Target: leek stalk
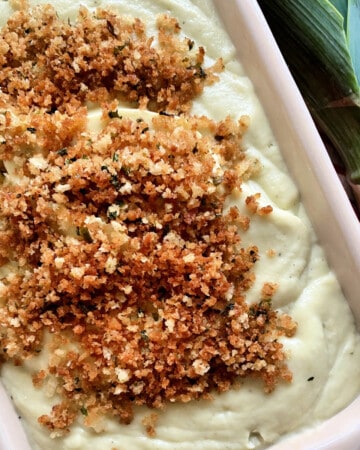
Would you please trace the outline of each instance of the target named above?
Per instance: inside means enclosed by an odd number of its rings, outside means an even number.
[[[360,0],[257,0],[260,6],[288,66],[321,133],[336,151],[342,162],[351,185],[355,184],[360,192],[360,89],[359,85],[360,75]]]

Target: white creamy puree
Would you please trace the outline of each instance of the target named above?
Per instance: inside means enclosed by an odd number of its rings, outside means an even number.
[[[210,1],[170,0],[83,0],[53,1],[61,17],[75,17],[80,3],[90,7],[113,5],[121,13],[137,16],[146,22],[149,32],[154,34],[156,14],[166,11],[177,17],[185,35],[206,48],[206,62],[210,64],[221,55],[227,68],[220,76],[220,81],[209,87],[194,102],[192,113],[206,115],[218,121],[229,114],[235,119],[244,114],[251,116],[251,125],[244,141],[247,153],[260,159],[263,168],[256,177],[243,185],[243,199],[233,198],[241,206],[246,195],[262,192],[261,203],[273,205],[274,211],[267,217],[253,217],[250,230],[243,235],[244,245],[254,243],[259,247],[261,258],[256,267],[257,282],[248,296],[249,301],[255,300],[264,282],[277,282],[281,285],[273,300],[273,306],[290,314],[299,323],[296,337],[282,340],[289,352],[289,366],[293,373],[293,383],[279,385],[271,395],[264,394],[261,384],[247,380],[240,390],[234,390],[215,396],[214,401],[196,401],[186,404],[172,404],[160,413],[155,439],[148,437],[141,422],[146,409],[138,413],[131,425],[120,425],[110,418],[104,421],[105,432],[99,433],[82,427],[80,420],[66,437],[52,440],[47,430],[37,423],[37,417],[49,412],[49,405],[57,400],[47,397],[45,390],[33,388],[30,372],[40,365],[40,357],[20,368],[6,363],[1,370],[1,379],[12,396],[34,449],[148,450],[214,450],[263,448],[286,435],[314,425],[331,416],[350,402],[360,391],[360,339],[355,329],[352,316],[335,277],[328,267],[299,199],[297,190],[288,174],[273,136],[249,80],[236,60],[234,48],[221,26]],[[0,25],[4,24],[7,18],[12,12],[9,2],[2,0],[0,4]],[[277,255],[270,257],[266,252],[272,248]],[[46,2],[31,0],[31,4]]]

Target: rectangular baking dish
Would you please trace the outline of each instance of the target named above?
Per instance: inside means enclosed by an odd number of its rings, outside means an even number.
[[[336,273],[358,324],[360,320],[360,225],[303,100],[292,78],[258,5],[255,0],[214,0],[224,24],[231,37],[245,71],[253,83],[257,94],[263,106],[290,172],[300,191],[302,199],[320,241],[326,252],[330,266]],[[298,449],[355,450],[360,448],[360,396],[344,410],[329,420],[311,430],[293,436],[271,447],[273,450]],[[29,450],[25,434],[16,413],[0,384],[0,450]],[[289,404],[289,408],[297,406]]]

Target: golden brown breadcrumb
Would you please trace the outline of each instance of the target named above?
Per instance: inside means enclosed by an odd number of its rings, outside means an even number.
[[[140,20],[129,21],[101,9],[94,17],[82,7],[77,24],[61,23],[53,8],[47,6],[14,14],[0,35],[0,78],[2,110],[0,117],[0,155],[3,162],[0,195],[0,257],[4,272],[0,285],[0,353],[2,360],[17,364],[48,351],[47,365],[33,375],[34,386],[53,386],[62,400],[38,420],[52,431],[66,431],[80,414],[86,426],[94,426],[107,413],[128,424],[132,420],[136,404],[161,409],[168,402],[186,402],[230,389],[239,377],[252,376],[262,379],[268,392],[281,380],[292,380],[280,336],[292,336],[297,328],[292,319],[273,310],[270,302],[278,285],[265,283],[258,304],[248,305],[245,294],[255,281],[254,267],[260,255],[256,246],[242,247],[240,232],[252,225],[236,206],[225,209],[226,198],[250,176],[252,165],[240,148],[249,119],[213,121],[205,117],[173,116],[172,112],[187,111],[192,98],[201,92],[205,79],[213,76],[202,67],[204,49],[193,50],[193,42],[177,40],[178,22],[163,15],[159,20],[159,47],[153,47]],[[150,120],[121,117],[115,97],[161,112]],[[100,132],[88,131],[86,101],[101,101],[103,108],[103,128]],[[259,208],[257,194],[245,200],[251,213],[271,214],[271,206]],[[148,433],[154,437],[157,414],[150,415],[142,422]]]
[[[220,61],[211,69],[203,68],[204,48],[195,48],[189,39],[180,40],[178,36],[180,28],[176,20],[164,15],[158,19],[159,33],[157,47],[153,45],[154,38],[146,35],[144,24],[138,19],[130,20],[99,8],[94,15],[81,6],[78,19],[74,24],[62,21],[58,18],[54,7],[47,5],[32,9],[31,14],[26,10],[18,11],[9,19],[0,36],[0,104],[15,104],[26,111],[35,106],[45,108],[50,113],[57,110],[70,112],[86,101],[103,102],[115,96],[119,97],[133,105],[156,110],[166,110],[174,112],[187,111],[192,99],[201,92],[205,83],[211,83],[214,79],[213,70],[221,70],[222,65]]]

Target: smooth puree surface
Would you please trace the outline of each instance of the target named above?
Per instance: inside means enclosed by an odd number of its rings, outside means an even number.
[[[279,288],[273,298],[273,307],[289,314],[298,324],[296,336],[282,339],[288,356],[288,365],[293,374],[292,383],[280,383],[271,394],[264,393],[261,383],[246,379],[242,386],[214,396],[213,400],[194,401],[184,404],[168,404],[159,414],[155,437],[146,436],[142,420],[149,410],[140,407],[130,425],[123,425],[111,418],[104,418],[96,430],[84,427],[79,419],[66,436],[52,438],[47,430],[37,422],[37,417],[48,412],[49,406],[56,401],[49,387],[34,389],[31,374],[41,369],[47,358],[46,346],[39,356],[31,359],[19,368],[7,362],[1,369],[1,379],[19,411],[33,449],[84,449],[185,450],[200,449],[213,450],[265,448],[285,436],[313,426],[333,415],[352,401],[360,391],[360,338],[355,328],[354,320],[334,274],[330,270],[302,205],[297,189],[288,173],[263,111],[256,97],[252,85],[235,56],[234,49],[209,1],[134,0],[85,1],[87,8],[111,7],[122,14],[138,17],[146,23],[149,34],[155,34],[156,14],[167,12],[179,20],[183,34],[206,49],[206,64],[210,65],[219,57],[224,58],[225,70],[219,74],[219,81],[205,88],[203,93],[193,101],[191,115],[205,115],[214,120],[223,120],[228,114],[235,120],[246,114],[250,117],[250,125],[243,141],[246,153],[260,161],[261,170],[242,185],[242,191],[233,194],[227,205],[236,204],[245,215],[245,197],[261,192],[260,205],[271,205],[274,212],[265,216],[253,215],[249,229],[241,233],[243,245],[257,245],[261,257],[255,268],[256,282],[247,295],[248,302],[255,302],[259,297],[262,286],[267,282],[278,282]],[[61,18],[75,20],[80,1],[53,2]],[[7,17],[12,13],[11,2],[0,1],[0,25],[4,25]],[[91,116],[90,127],[102,128],[96,113]],[[49,2],[30,1],[30,5]]]

